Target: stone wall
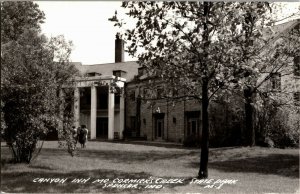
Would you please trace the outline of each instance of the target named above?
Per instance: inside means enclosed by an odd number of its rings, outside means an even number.
[[[140,133],[140,137],[147,137],[147,140],[154,141],[164,140],[165,141],[178,142],[182,143],[188,136],[188,119],[190,114],[197,113],[195,117],[198,119],[199,138],[201,137],[202,131],[201,105],[200,102],[194,99],[179,99],[175,100],[167,99],[146,100],[142,92],[145,85],[143,82],[131,82],[126,85],[126,120],[125,118],[127,132],[129,130],[129,136],[133,134],[136,135],[132,120],[136,118],[137,104],[137,99],[138,95],[142,96],[140,111],[141,112],[140,119],[141,120]],[[236,99],[236,97],[230,96],[231,100],[230,104],[222,102],[211,101],[209,109],[210,117],[210,134],[211,146],[236,145],[242,141],[241,139],[243,119],[243,103],[242,99]],[[157,114],[163,115],[164,133],[163,138],[161,139],[155,137],[155,118]]]

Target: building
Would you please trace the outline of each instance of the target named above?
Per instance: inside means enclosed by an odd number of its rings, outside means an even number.
[[[265,91],[270,91],[277,92],[280,96],[285,95],[285,97],[289,99],[291,103],[298,104],[300,99],[298,98],[300,90],[300,59],[299,50],[295,49],[294,56],[282,59],[289,63],[283,68],[278,68],[278,71],[274,70],[274,73],[272,73],[269,81],[264,84]],[[267,46],[270,48],[261,54],[267,54],[272,55],[276,58],[277,53],[276,49],[277,45],[284,44],[290,44],[290,47],[294,48],[299,46],[300,19],[292,20],[292,21],[279,24],[265,31],[265,36],[272,36],[271,38],[272,42]],[[298,45],[293,45],[289,40],[288,36],[296,36],[298,39]],[[265,70],[269,72],[275,67],[280,67],[280,64],[276,64],[276,59],[274,65]],[[269,74],[264,74],[258,82],[266,77]]]
[[[150,103],[146,100],[149,88],[146,85],[147,80],[144,75],[144,68],[139,66],[137,62],[124,62],[124,43],[117,35],[115,43],[115,63],[91,65],[83,65],[80,63],[74,63],[82,75],[76,79],[75,100],[74,108],[76,125],[86,124],[90,131],[90,139],[102,138],[115,139],[121,139],[125,136],[135,138],[141,138],[152,141],[170,141],[183,143],[188,138],[193,137],[198,140],[201,139],[201,107],[199,101],[187,98],[179,101],[172,101],[160,98],[162,87],[159,83],[155,89],[155,103]],[[230,141],[234,144],[239,144],[239,136],[241,136],[242,124],[240,120],[230,113],[230,107],[225,104],[210,107],[211,119],[214,128],[219,129],[219,131],[211,132],[210,136],[214,136],[217,141]],[[300,100],[299,89],[299,56],[295,56],[293,60],[294,75],[282,75],[274,74],[265,87],[273,89],[284,88],[287,83],[292,89],[288,90],[293,92],[291,99],[297,104]],[[275,32],[274,41],[280,40],[280,34],[285,33],[293,29],[299,29],[299,19],[274,27]],[[115,92],[115,85],[121,88],[120,92]],[[224,137],[229,134],[235,134],[235,137]],[[243,104],[234,104],[243,108]]]
[[[124,62],[124,42],[117,35],[115,42],[115,63],[88,65],[83,65],[80,63],[74,63],[82,76],[76,78],[76,84],[74,96],[75,97],[74,104],[74,110],[75,126],[79,126],[83,124],[87,125],[89,131],[89,138],[92,139],[100,138],[117,139],[122,139],[125,124],[125,101],[123,92],[125,83],[131,81],[137,73],[138,65],[136,62]]]

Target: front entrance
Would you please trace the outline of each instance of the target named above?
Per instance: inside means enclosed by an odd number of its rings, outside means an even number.
[[[157,119],[156,122],[156,139],[162,139],[163,137],[163,128],[164,130],[163,123],[163,119]]]
[[[164,139],[164,114],[160,113],[162,114],[155,114],[154,119],[155,117],[155,139],[160,140]]]
[[[96,137],[99,138],[108,138],[108,118],[97,117],[96,126]]]

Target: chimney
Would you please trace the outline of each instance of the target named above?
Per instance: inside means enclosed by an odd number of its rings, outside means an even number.
[[[122,62],[124,62],[124,39],[123,41],[120,37],[120,34],[118,33],[116,34],[115,45],[115,63]]]

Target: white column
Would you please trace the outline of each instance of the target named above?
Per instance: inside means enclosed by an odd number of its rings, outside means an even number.
[[[120,129],[120,133],[119,135],[120,139],[123,139],[124,124],[125,114],[125,105],[124,94],[121,94],[120,97],[120,117],[119,115],[120,121],[119,120],[120,127],[119,127]]]
[[[76,87],[74,91],[74,123],[75,127],[79,127],[80,125],[80,92],[78,87]]]
[[[95,86],[92,86],[91,89],[91,116],[90,114],[91,122],[91,130],[90,128],[91,139],[95,139],[96,137],[96,126],[97,110],[97,90]]]
[[[112,92],[111,91],[109,87],[108,92],[108,138],[109,140],[113,140],[114,138],[114,115],[115,99],[114,101],[115,94]]]

